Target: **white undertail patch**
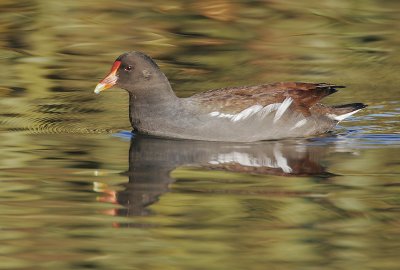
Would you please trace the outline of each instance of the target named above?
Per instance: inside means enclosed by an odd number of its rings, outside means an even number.
[[[287,110],[292,103],[293,101],[294,100],[290,97],[288,97],[282,102],[277,110],[274,118],[273,121],[275,124],[278,121]]]
[[[359,109],[342,115],[328,114],[328,118],[329,116],[330,118],[339,122],[345,119],[361,110],[362,109]]]

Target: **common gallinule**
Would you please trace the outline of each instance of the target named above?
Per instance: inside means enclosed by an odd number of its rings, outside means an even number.
[[[323,98],[335,92],[344,86],[323,83],[282,82],[278,83],[210,90],[185,98],[178,98],[173,91],[167,78],[154,61],[144,53],[138,52],[130,52],[123,54],[116,59],[109,74],[97,85],[94,91],[97,94],[106,89],[117,86],[128,91],[129,95],[129,115],[131,124],[135,131],[146,134],[164,137],[187,139],[215,141],[232,141],[243,142],[279,139],[294,137],[304,137],[321,134],[331,131],[340,121],[367,106],[361,103],[355,103],[336,106],[329,106],[317,103]]]

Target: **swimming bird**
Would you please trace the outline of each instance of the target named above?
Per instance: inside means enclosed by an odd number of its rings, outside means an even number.
[[[134,131],[145,134],[162,137],[197,140],[216,141],[247,142],[265,140],[273,140],[298,137],[308,137],[323,134],[333,130],[339,122],[366,107],[363,103],[354,103],[334,106],[330,106],[319,103],[321,99],[336,92],[340,88],[345,86],[325,83],[282,82],[250,86],[246,86],[216,89],[203,92],[184,98],[177,97],[172,88],[167,78],[152,58],[142,52],[134,51],[120,55],[114,62],[108,75],[98,83],[94,91],[97,94],[114,86],[121,88],[127,91],[129,95],[129,113],[130,121]]]

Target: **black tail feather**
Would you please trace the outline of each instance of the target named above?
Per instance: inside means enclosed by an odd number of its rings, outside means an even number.
[[[338,105],[331,107],[332,111],[333,114],[338,115],[344,115],[348,113],[354,112],[356,111],[364,108],[368,106],[362,103],[352,103],[350,104],[346,104]]]
[[[341,85],[337,85],[325,83],[318,83],[316,88],[321,90],[324,91],[324,96],[327,96],[337,92],[339,88],[345,88],[346,86]]]
[[[345,104],[333,106],[336,109],[346,109],[350,112],[351,111],[353,111],[365,108],[369,105],[367,105],[363,103],[351,103],[349,104]]]

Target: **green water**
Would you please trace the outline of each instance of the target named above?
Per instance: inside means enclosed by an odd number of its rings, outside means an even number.
[[[400,67],[399,1],[313,1],[104,1],[0,1],[0,7],[0,269],[391,269],[399,269],[400,213],[400,95],[398,71]],[[155,58],[179,96],[187,96],[206,89],[280,81],[330,82],[348,86],[325,101],[329,104],[365,102],[368,108],[343,122],[334,134],[323,138],[243,144],[199,142],[157,139],[130,135],[126,92],[116,89],[93,95],[95,84],[107,73],[117,55],[130,50],[143,51]]]

